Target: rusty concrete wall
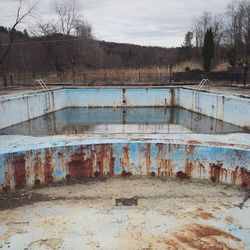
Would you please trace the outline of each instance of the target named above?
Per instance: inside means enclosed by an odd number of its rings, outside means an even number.
[[[197,95],[197,92],[193,90],[188,89],[180,88],[176,94],[178,97],[178,105],[186,109],[199,113],[233,124],[243,127],[250,128],[250,97],[241,96],[226,94],[218,94],[205,91],[200,91]]]
[[[171,143],[172,142],[160,143],[156,143],[144,141],[119,142],[110,140],[110,143],[89,143],[78,145],[51,147],[18,152],[4,153],[0,154],[0,191],[6,191],[23,188],[27,186],[31,187],[45,183],[51,183],[56,181],[72,179],[82,179],[92,177],[105,176],[109,177],[114,176],[148,176],[175,177],[183,179],[195,178],[200,179],[206,179],[214,183],[220,182],[235,185],[241,185],[245,187],[250,187],[250,149],[242,149],[225,146],[207,145],[197,145],[191,141],[187,144]]]

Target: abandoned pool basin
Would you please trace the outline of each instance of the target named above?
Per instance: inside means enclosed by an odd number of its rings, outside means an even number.
[[[35,137],[19,135],[6,135],[0,136],[0,191],[6,191],[24,188],[28,186],[74,178],[83,178],[103,176],[155,176],[206,179],[210,181],[250,187],[250,137],[247,132],[221,135],[194,134],[190,133],[182,134],[135,134],[131,133],[117,134],[83,134],[85,135]],[[207,91],[198,92],[184,88],[129,88],[125,87],[107,88],[61,88],[53,89],[47,92],[40,91],[24,94],[9,95],[0,97],[0,129],[4,128],[62,109],[68,107],[121,107],[125,109],[129,107],[168,107],[178,106],[246,129],[250,129],[250,101],[248,97],[229,94],[218,94]]]

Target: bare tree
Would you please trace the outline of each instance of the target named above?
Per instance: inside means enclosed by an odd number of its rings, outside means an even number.
[[[43,36],[49,36],[54,34],[58,32],[58,29],[56,25],[53,21],[44,23],[41,20],[37,22],[35,29],[31,31],[33,35],[38,37]]]
[[[78,0],[68,0],[70,1],[64,0],[54,0],[53,4],[53,8],[56,13],[58,17],[58,25],[60,33],[61,33],[65,35],[71,35],[74,30],[76,22],[80,19],[80,12],[81,8],[80,4]]]
[[[220,52],[221,44],[223,40],[225,34],[224,27],[223,16],[221,15],[214,15],[214,17],[211,13],[207,12],[203,12],[201,16],[194,20],[194,32],[196,44],[197,51],[197,55],[200,56],[201,54],[201,49],[203,45],[204,41],[205,35],[208,29],[212,28],[213,34],[214,35],[215,51],[216,59],[220,59]]]
[[[19,0],[19,5],[17,11],[15,22],[11,28],[9,32],[9,41],[7,47],[0,58],[0,65],[1,65],[9,53],[11,49],[11,47],[15,37],[15,30],[18,25],[24,21],[24,19],[31,15],[36,6],[36,4],[31,6],[31,7],[26,10],[27,11],[22,12],[23,10],[23,0]]]
[[[226,32],[226,43],[228,44],[235,45],[236,48],[239,53],[243,55],[247,54],[249,57],[250,53],[250,2],[247,0],[240,0],[236,1],[234,0],[228,7],[227,11],[227,15],[229,18],[227,27]]]
[[[225,35],[225,30],[224,26],[223,17],[222,15],[215,15],[213,19],[212,28],[213,33],[214,37],[215,51],[215,59],[220,60],[221,58],[221,47],[223,39]]]
[[[194,29],[193,27],[195,38],[197,53],[197,55],[200,56],[201,54],[201,49],[203,45],[205,36],[206,33],[209,28],[212,27],[212,17],[211,13],[207,12],[203,12],[201,16],[200,16],[194,20]]]

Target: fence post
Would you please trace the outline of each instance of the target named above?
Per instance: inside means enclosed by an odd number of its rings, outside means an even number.
[[[3,77],[4,87],[7,87],[7,78],[5,74]]]
[[[73,79],[73,83],[75,83],[75,68],[74,61],[72,58],[72,73]]]
[[[11,73],[10,78],[11,86],[13,86],[13,77]]]
[[[172,85],[172,66],[174,65],[170,64],[169,69],[170,79],[169,80],[169,84]]]
[[[83,83],[85,86],[86,77],[85,73],[86,74],[84,71],[83,76]]]

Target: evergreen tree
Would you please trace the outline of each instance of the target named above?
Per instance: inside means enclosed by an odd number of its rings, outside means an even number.
[[[192,48],[190,47],[192,47],[193,33],[194,32],[190,32],[190,31],[186,33],[184,42],[183,46],[186,47]]]
[[[193,32],[190,32],[190,31],[186,33],[183,45],[178,49],[178,51],[177,60],[181,62],[182,61],[188,60],[192,59],[193,56],[192,49]]]
[[[211,63],[212,59],[214,56],[215,45],[214,44],[214,38],[213,33],[211,28],[209,28],[206,33],[205,36],[204,41],[204,45],[202,49],[203,65],[204,70],[209,71],[210,71],[211,67]]]

